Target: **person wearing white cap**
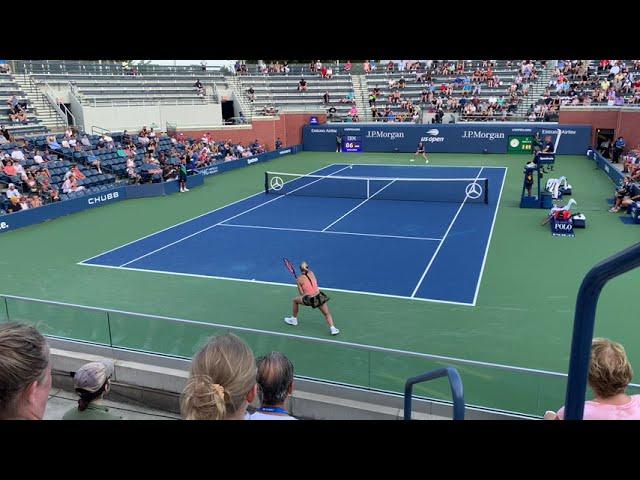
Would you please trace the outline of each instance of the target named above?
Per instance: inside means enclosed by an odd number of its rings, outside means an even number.
[[[84,365],[74,374],[74,387],[79,396],[78,405],[65,413],[62,418],[64,420],[123,420],[124,418],[111,412],[107,407],[101,404],[103,398],[110,390],[110,380],[114,372],[114,367],[113,362],[106,360],[96,362],[92,362]]]

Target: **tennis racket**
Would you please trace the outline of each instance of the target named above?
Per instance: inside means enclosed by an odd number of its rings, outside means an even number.
[[[287,270],[290,271],[293,276],[297,279],[297,276],[295,267],[291,261],[289,259],[285,258],[283,259],[284,263]]]
[[[552,214],[550,214],[542,221],[541,226],[543,226],[549,223],[551,219],[552,219],[554,215]]]

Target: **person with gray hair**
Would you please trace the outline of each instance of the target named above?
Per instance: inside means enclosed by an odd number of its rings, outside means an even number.
[[[292,362],[283,354],[279,352],[272,352],[267,355],[258,358],[256,362],[257,364],[257,381],[260,388],[261,407],[249,417],[252,420],[297,420],[284,408],[288,397],[293,393],[293,384],[294,368]]]
[[[16,323],[7,323],[0,326],[0,420],[22,419],[27,420],[41,420],[44,416],[52,381],[49,348],[44,337],[35,327]]]
[[[114,372],[114,363],[108,360],[103,360],[86,364],[76,371],[74,378],[74,387],[80,398],[78,400],[78,406],[71,409],[64,414],[62,420],[123,420],[124,418],[118,415],[111,413],[107,407],[101,404],[104,397],[109,391],[111,385],[110,380]]]

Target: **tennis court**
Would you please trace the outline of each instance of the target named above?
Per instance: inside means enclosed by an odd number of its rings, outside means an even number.
[[[281,263],[284,256],[297,263],[307,259],[320,278],[323,289],[467,305],[475,305],[506,173],[503,167],[464,167],[332,164],[307,175],[267,172],[264,179],[265,189],[259,193],[95,256],[79,264],[90,266],[291,286],[292,279]],[[255,185],[260,189],[262,178]]]

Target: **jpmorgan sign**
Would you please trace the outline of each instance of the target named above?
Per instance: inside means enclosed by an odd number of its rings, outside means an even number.
[[[88,198],[88,204],[90,205],[94,205],[100,203],[109,202],[107,201],[115,200],[119,198],[119,192],[115,191],[117,192],[111,192],[106,194]]]
[[[373,138],[390,140],[392,141],[396,139],[405,139],[405,132],[397,131],[372,130],[367,131],[367,132],[366,138]]]
[[[488,132],[476,130],[467,130],[463,132],[462,139],[484,139],[488,140],[493,141],[497,139],[505,139],[505,134],[502,132]]]

